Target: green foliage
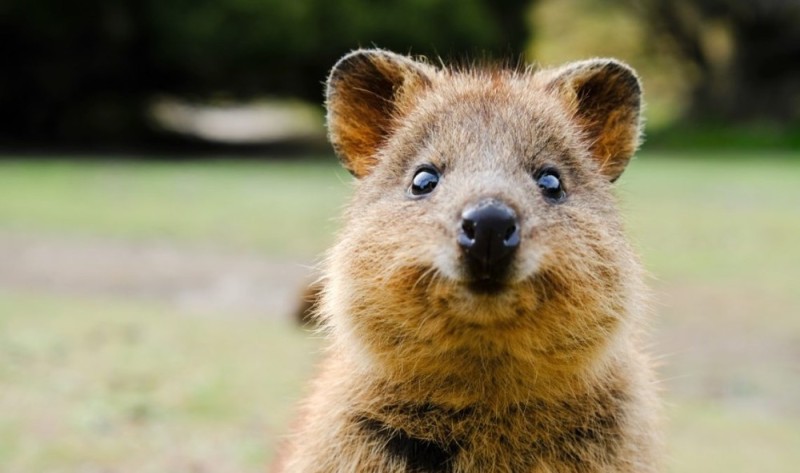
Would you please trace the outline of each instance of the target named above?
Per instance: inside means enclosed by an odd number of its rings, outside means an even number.
[[[4,71],[0,79],[0,143],[16,140],[89,145],[107,142],[127,142],[148,136],[149,131],[144,112],[149,99],[161,94],[196,99],[289,95],[321,103],[322,83],[334,61],[351,49],[376,45],[405,52],[465,56],[475,52],[502,53],[522,51],[525,34],[522,11],[529,1],[513,0],[498,6],[485,0],[390,0],[386,1],[268,0],[83,0],[67,3],[54,0],[12,0],[0,7],[0,29],[3,33]]]
[[[183,74],[187,82],[180,86],[203,90],[218,90],[246,94],[263,91],[295,95],[319,101],[325,73],[342,54],[356,47],[376,45],[396,50],[420,53],[464,54],[471,51],[500,51],[507,45],[498,21],[486,3],[478,0],[441,0],[385,1],[349,0],[334,2],[319,0],[302,0],[291,2],[279,0],[240,0],[214,1],[177,0],[168,2],[152,1],[149,5],[154,42],[162,46],[155,51],[158,66],[178,77]]]
[[[719,151],[730,151],[739,152],[747,150],[762,151],[766,149],[791,151],[800,149],[800,122],[792,125],[775,123],[754,123],[747,126],[741,125],[733,125],[717,122],[705,122],[692,125],[688,122],[679,121],[672,125],[661,129],[657,129],[647,134],[645,141],[646,149],[672,149],[715,150],[714,154],[724,159],[728,155],[720,155]]]
[[[617,57],[633,65],[643,80],[647,106],[645,112],[650,130],[671,128],[675,144],[679,146],[684,132],[689,140],[680,147],[707,146],[701,134],[710,133],[710,141],[721,134],[713,128],[735,127],[728,135],[735,142],[743,141],[737,135],[743,131],[753,139],[752,150],[763,144],[774,147],[775,135],[796,133],[799,115],[800,51],[800,2],[777,0],[750,1],[741,0],[540,0],[531,11],[536,34],[531,44],[532,57],[547,64],[595,56]],[[717,144],[724,145],[726,140],[719,140]]]

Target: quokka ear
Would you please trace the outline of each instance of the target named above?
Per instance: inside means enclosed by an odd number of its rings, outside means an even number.
[[[358,178],[366,176],[377,161],[377,151],[392,132],[414,95],[430,85],[433,68],[404,56],[378,49],[356,50],[343,57],[333,68],[328,79],[326,90],[327,124],[330,141],[345,168]]]
[[[640,144],[641,126],[640,114],[642,101],[642,92],[640,82],[634,70],[625,64],[612,59],[594,59],[569,64],[553,72],[553,76],[547,87],[555,91],[566,104],[588,140],[592,156],[597,162],[601,171],[612,183],[620,176]]]

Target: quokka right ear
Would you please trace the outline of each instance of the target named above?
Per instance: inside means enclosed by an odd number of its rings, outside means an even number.
[[[433,68],[404,56],[378,49],[356,50],[343,57],[333,68],[328,79],[326,91],[327,123],[330,141],[345,168],[358,178],[366,176],[377,161],[377,151],[392,132],[397,122],[402,116],[413,94],[430,85]]]
[[[599,166],[600,172],[613,182],[620,176],[640,144],[641,124],[642,91],[640,82],[635,72],[628,66],[614,59],[590,59],[569,64],[553,72],[553,77],[549,84],[549,89],[555,91],[572,113],[575,120],[582,129],[590,145],[592,156]]]

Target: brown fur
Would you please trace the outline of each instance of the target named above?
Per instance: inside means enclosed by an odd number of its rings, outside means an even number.
[[[384,51],[366,50],[347,55],[335,66],[327,85],[330,138],[344,164],[359,180],[342,232],[328,259],[319,313],[331,339],[326,358],[279,468],[284,472],[657,472],[657,405],[648,361],[639,348],[644,291],[639,264],[624,237],[609,183],[620,175],[639,143],[640,82],[629,68],[613,60],[591,60],[552,70],[441,69]],[[489,295],[473,293],[464,282],[463,258],[455,239],[463,208],[487,196],[508,203],[518,215],[522,242],[512,264],[510,285],[501,292]],[[433,164],[443,171],[440,183],[427,199],[411,199],[406,191],[419,164]],[[545,165],[558,167],[568,198],[557,205],[544,200],[533,176]]]
[[[316,326],[316,316],[320,309],[319,305],[324,287],[321,280],[314,280],[305,287],[302,294],[300,295],[298,303],[294,311],[294,318],[298,325],[306,327],[312,327]]]

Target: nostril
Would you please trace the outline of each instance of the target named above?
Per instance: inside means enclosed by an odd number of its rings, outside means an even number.
[[[509,241],[514,235],[517,231],[517,226],[515,225],[511,225],[507,230],[504,236],[504,241]]]
[[[518,225],[514,224],[509,226],[504,238],[503,242],[505,247],[509,249],[513,249],[519,246],[520,242],[520,234],[519,230]]]
[[[475,221],[468,219],[464,219],[462,222],[462,229],[465,236],[471,240],[474,240],[475,236]]]

